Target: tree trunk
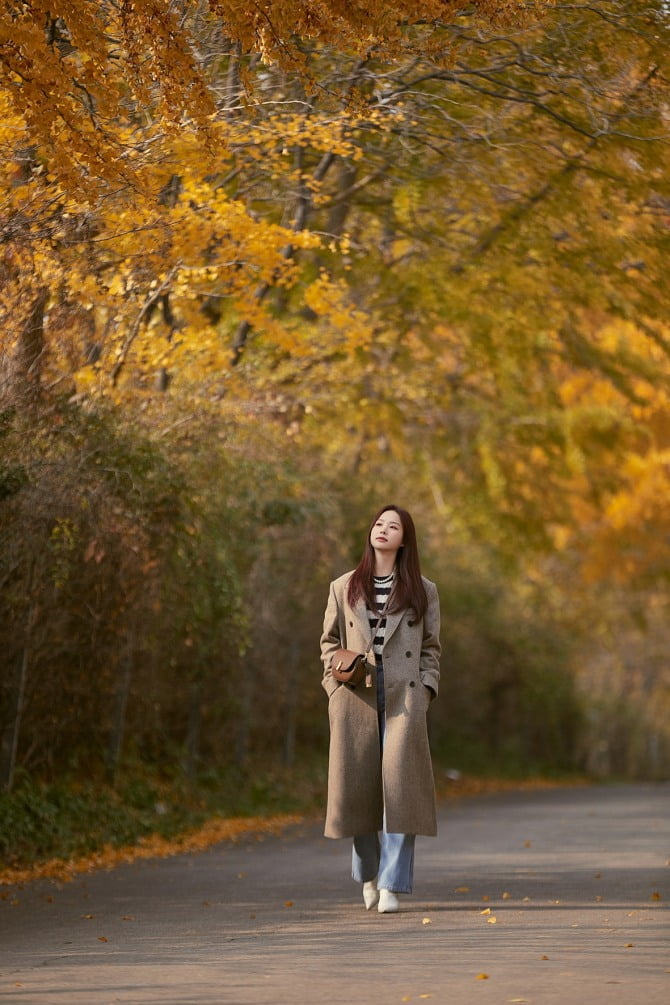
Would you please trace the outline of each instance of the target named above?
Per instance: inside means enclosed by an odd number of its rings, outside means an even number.
[[[20,654],[16,670],[8,720],[2,734],[0,745],[0,790],[10,793],[13,787],[25,691],[28,672],[28,645],[27,640]]]
[[[184,767],[184,771],[189,783],[193,784],[196,779],[200,747],[200,741],[202,718],[202,704],[204,685],[203,679],[199,678],[192,683],[190,691]]]
[[[112,786],[116,782],[121,756],[125,731],[126,715],[132,675],[133,647],[129,638],[121,671],[119,685],[115,701],[114,718],[108,751],[107,770],[108,778]]]
[[[37,612],[37,606],[31,598],[34,578],[34,560],[30,563],[27,580],[26,589],[29,600],[29,605],[26,619],[23,645],[18,658],[10,700],[9,716],[0,738],[0,790],[10,792],[13,787],[19,740],[29,666],[29,651],[32,630]]]
[[[289,767],[293,765],[295,757],[296,721],[299,695],[301,694],[301,689],[298,685],[301,654],[301,646],[294,638],[290,644],[288,663],[290,671],[288,675],[289,684],[284,707],[284,718],[285,727],[283,741],[283,763]]]
[[[15,402],[32,403],[38,399],[41,388],[41,373],[44,348],[44,316],[48,295],[48,289],[42,286],[34,296],[27,315],[19,329],[17,341],[7,367],[5,378],[4,395],[11,405]]]

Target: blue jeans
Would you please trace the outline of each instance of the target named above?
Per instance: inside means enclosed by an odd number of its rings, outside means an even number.
[[[397,893],[412,893],[415,835],[411,834],[390,833],[386,831],[385,815],[381,834],[375,832],[354,836],[352,854],[352,878],[358,882],[368,882],[377,877],[377,886]],[[383,753],[385,730],[385,699],[383,665],[381,658],[376,656],[377,707],[381,748]]]

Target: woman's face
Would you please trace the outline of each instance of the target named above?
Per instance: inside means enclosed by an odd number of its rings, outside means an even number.
[[[370,534],[370,543],[375,551],[390,552],[397,552],[403,543],[403,527],[399,514],[394,510],[387,510],[381,514],[372,527]]]

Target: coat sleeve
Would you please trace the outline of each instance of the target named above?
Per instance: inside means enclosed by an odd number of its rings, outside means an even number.
[[[428,603],[423,622],[423,635],[420,660],[420,675],[422,683],[433,691],[436,697],[438,693],[440,676],[440,655],[441,651],[440,638],[440,612],[438,592],[434,583],[427,581],[426,586],[428,598]]]
[[[328,600],[324,616],[323,630],[320,642],[323,670],[322,685],[329,697],[341,685],[333,678],[330,668],[331,657],[339,649],[345,647],[345,642],[341,640],[340,617],[340,607],[336,594],[334,581],[330,586]]]

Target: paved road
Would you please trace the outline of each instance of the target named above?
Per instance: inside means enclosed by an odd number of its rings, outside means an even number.
[[[549,790],[481,797],[441,807],[439,839],[418,839],[414,896],[403,898],[398,915],[365,913],[357,886],[349,878],[349,842],[324,841],[316,823],[293,829],[287,835],[223,845],[204,853],[136,864],[82,877],[61,887],[39,880],[0,902],[0,1003],[47,1005],[102,1005],[159,1003],[166,1005],[314,1003],[318,1005],[392,1005],[403,1002],[455,1005],[523,1003],[539,1005],[666,1005],[670,1002],[670,867],[670,784]]]

